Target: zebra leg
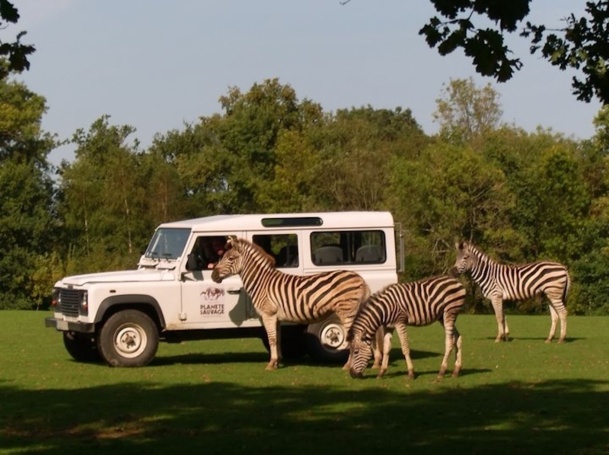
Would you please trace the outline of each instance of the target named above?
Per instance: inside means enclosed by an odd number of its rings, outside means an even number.
[[[400,341],[402,352],[405,358],[407,369],[407,374],[410,379],[414,379],[415,375],[413,364],[410,355],[410,351],[407,332],[407,327],[405,323],[400,322],[395,324]]]
[[[276,337],[277,357],[279,363],[283,360],[282,354],[281,343],[281,326],[279,321],[277,321],[276,324]]]
[[[548,295],[551,304],[549,305],[552,322],[549,336],[546,340],[546,343],[551,342],[555,334],[558,321],[560,321],[561,328],[558,343],[563,343],[566,337],[567,323],[567,310],[561,296]]]
[[[558,338],[558,343],[562,343],[565,341],[567,329],[567,311],[564,305],[561,309],[557,310],[557,311],[559,315],[561,326],[561,330],[559,340]]]
[[[452,374],[453,377],[457,377],[461,371],[462,365],[462,338],[455,325],[453,338],[455,345],[454,343],[455,351],[455,367]]]
[[[346,363],[342,367],[343,370],[349,370],[351,366],[351,362],[352,358],[351,353],[350,344],[347,340],[346,334],[348,334],[357,313],[357,306],[350,305],[346,305],[349,309],[349,312],[336,311],[335,315],[337,316],[341,325],[342,325],[345,336],[345,339],[341,345],[337,349],[341,350],[344,349],[349,349],[349,356]],[[357,302],[359,303],[359,299]]]
[[[349,349],[349,355],[347,360],[345,364],[343,365],[342,370],[350,370],[352,362],[352,355],[350,347]]]
[[[445,348],[444,355],[442,360],[440,369],[438,375],[438,380],[444,377],[446,370],[448,366],[448,359],[453,348],[455,342],[453,330],[454,318],[449,314],[445,314],[443,318],[439,320],[440,324],[443,326],[445,333]]]
[[[554,337],[559,317],[555,307],[554,306],[554,302],[550,302],[549,308],[551,317],[551,326],[550,331],[548,337],[545,341],[546,343],[550,343]],[[562,322],[561,324],[561,337],[562,335]]]
[[[508,334],[505,332],[508,330],[503,309],[503,302],[501,297],[492,296],[491,301],[495,313],[498,329],[498,333],[495,342],[507,341]]]
[[[276,316],[263,315],[262,320],[264,326],[267,333],[268,340],[270,349],[270,360],[266,367],[266,370],[274,370],[278,368],[279,360],[278,350],[277,346],[278,336],[278,321]]]
[[[374,362],[372,368],[377,369],[381,367],[382,360],[383,358],[383,354],[384,328],[381,326],[377,331],[375,335],[375,339],[373,344],[373,348]]]
[[[379,328],[379,331],[384,332],[382,339],[382,344],[383,348],[382,355],[382,362],[377,377],[382,377],[386,372],[388,368],[389,354],[391,347],[392,341],[393,329],[386,328],[384,330]],[[377,334],[378,337],[378,331]]]

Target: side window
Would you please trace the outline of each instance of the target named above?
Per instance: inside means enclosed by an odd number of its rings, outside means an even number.
[[[252,240],[255,243],[275,258],[276,266],[278,268],[295,268],[299,266],[299,262],[298,239],[296,234],[265,234],[261,235],[253,235]]]
[[[312,261],[315,265],[322,266],[338,265],[346,263],[353,264],[378,264],[386,262],[386,252],[385,239],[383,231],[373,230],[367,231],[345,231],[323,232],[313,232],[311,235],[311,255]]]
[[[188,270],[204,270],[213,269],[215,265],[223,255],[226,244],[226,236],[199,236],[196,240],[190,255],[195,261],[189,260],[188,265]]]
[[[346,262],[347,257],[344,244],[341,244],[341,232],[315,232],[311,234],[312,260],[315,265],[323,266],[340,264]]]
[[[365,231],[361,233],[361,241],[358,245],[355,251],[355,262],[359,264],[378,264],[386,262],[386,250],[384,233],[381,231]]]

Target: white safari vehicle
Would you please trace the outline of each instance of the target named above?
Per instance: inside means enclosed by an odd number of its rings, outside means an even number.
[[[261,322],[238,276],[227,278],[220,284],[214,283],[211,278],[215,257],[212,244],[223,245],[229,235],[245,238],[257,244],[275,257],[277,268],[285,273],[307,275],[335,269],[353,270],[362,275],[373,292],[397,281],[397,268],[403,257],[401,236],[394,226],[392,215],[387,212],[322,212],[318,213],[222,215],[161,224],[156,230],[136,270],[100,273],[66,277],[56,283],[53,293],[54,316],[46,319],[45,324],[62,332],[65,348],[75,360],[84,362],[102,360],[112,366],[131,367],[146,365],[155,357],[159,341],[174,342],[197,339],[260,337],[268,350],[268,342]],[[344,361],[346,352],[335,349],[343,344],[346,334],[336,318],[330,317],[312,325],[282,324],[282,347],[284,358],[297,358],[308,354],[317,361]]]

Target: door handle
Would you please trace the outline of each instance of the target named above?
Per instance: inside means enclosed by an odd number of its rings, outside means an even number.
[[[241,289],[241,288],[237,289],[228,289],[227,292],[228,294],[232,294],[235,295],[240,293]]]

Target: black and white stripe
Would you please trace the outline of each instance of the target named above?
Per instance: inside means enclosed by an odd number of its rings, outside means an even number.
[[[251,298],[254,306],[260,315],[267,334],[272,357],[266,369],[276,369],[280,358],[278,321],[287,321],[306,324],[317,322],[334,312],[347,332],[348,331],[362,302],[369,297],[369,289],[364,279],[353,271],[331,271],[309,276],[298,276],[284,273],[276,269],[274,259],[256,245],[244,239],[230,237],[229,248],[212,272],[212,279],[219,283],[226,277],[237,274],[241,276],[244,288]]]
[[[382,376],[387,370],[389,353],[391,345],[391,332],[397,328],[403,354],[405,358],[409,377],[414,379],[414,369],[411,358],[407,334],[407,326],[426,326],[438,321],[443,325],[445,332],[445,350],[439,373],[440,377],[444,376],[448,363],[448,357],[454,348],[456,352],[455,366],[452,375],[457,376],[461,368],[462,360],[461,348],[462,340],[455,324],[457,316],[465,302],[466,290],[456,278],[445,276],[440,276],[412,282],[393,284],[373,295],[363,304],[352,325],[348,337],[351,344],[351,364],[350,373],[352,377],[361,377],[371,357],[374,337],[379,328],[384,327],[389,331],[385,336],[381,369],[378,376]]]
[[[558,321],[560,320],[561,328],[558,342],[563,342],[566,336],[567,318],[566,300],[570,284],[570,278],[567,268],[560,263],[543,261],[521,265],[514,265],[502,264],[493,260],[472,244],[467,242],[456,243],[457,257],[453,270],[454,274],[470,273],[472,278],[480,287],[484,296],[490,300],[494,309],[498,326],[497,342],[508,340],[509,330],[503,310],[503,304],[504,300],[519,301],[535,297],[540,294],[545,294],[550,303],[551,325],[550,331],[546,342],[551,342],[555,334]]]

